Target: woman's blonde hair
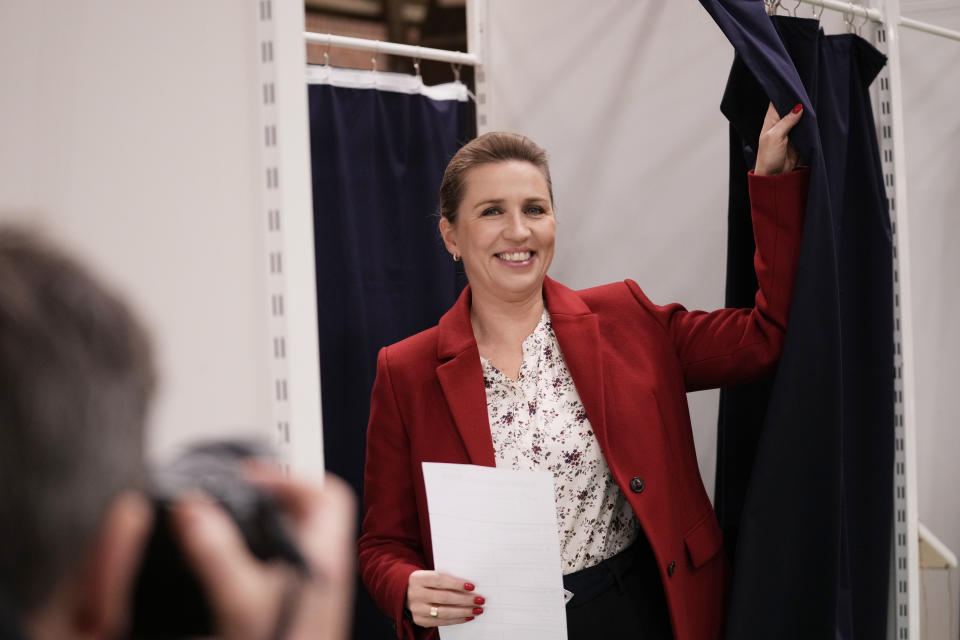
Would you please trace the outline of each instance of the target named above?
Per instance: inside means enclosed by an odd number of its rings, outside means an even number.
[[[529,162],[541,171],[546,181],[552,205],[553,198],[552,185],[546,152],[529,138],[520,134],[505,132],[489,132],[477,137],[459,149],[447,165],[442,179],[439,196],[439,215],[452,224],[456,222],[458,208],[463,198],[466,174],[471,169],[480,165],[514,160]]]

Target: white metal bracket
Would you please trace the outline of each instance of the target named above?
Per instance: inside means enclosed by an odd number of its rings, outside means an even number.
[[[487,71],[490,52],[490,46],[487,27],[488,21],[487,0],[467,0],[467,20],[468,52],[476,56],[479,62],[475,68],[475,85],[474,89],[476,97],[475,103],[477,124],[477,133],[481,134],[489,131],[490,109],[487,86],[488,82]]]
[[[320,398],[318,330],[309,149],[309,135],[306,92],[303,6],[301,0],[251,0],[251,6],[257,13],[257,42],[260,162],[262,220],[265,242],[266,298],[271,404],[271,429],[276,447],[284,468],[305,476],[319,477],[324,469]]]
[[[914,353],[909,236],[903,120],[903,100],[899,34],[900,0],[882,0],[885,21],[877,27],[876,44],[888,57],[887,64],[877,79],[877,124],[883,176],[893,236],[894,336],[894,506],[891,564],[891,599],[888,622],[888,638],[895,640],[919,640],[919,575],[917,514],[915,409],[914,402]]]

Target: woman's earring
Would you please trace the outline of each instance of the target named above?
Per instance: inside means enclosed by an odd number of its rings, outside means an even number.
[[[460,256],[458,253],[454,252],[453,254],[453,258],[454,262],[459,262],[460,260]]]

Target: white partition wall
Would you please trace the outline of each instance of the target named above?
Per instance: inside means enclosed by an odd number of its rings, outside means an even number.
[[[614,0],[593,4],[588,12],[575,0],[489,0],[485,62],[487,130],[510,130],[527,134],[545,148],[550,156],[558,223],[557,250],[550,274],[570,287],[580,288],[633,277],[655,303],[680,302],[691,308],[711,309],[723,306],[727,223],[728,144],[727,122],[718,109],[734,53],[731,46],[698,2]],[[689,396],[700,469],[709,494],[713,495],[718,392],[704,391]]]
[[[914,335],[916,477],[919,520],[955,553],[960,552],[960,503],[955,494],[960,482],[960,418],[960,333],[956,332],[960,315],[960,252],[960,166],[955,157],[960,144],[960,110],[956,108],[960,95],[960,42],[900,28],[907,186],[909,191],[910,239]],[[920,638],[935,640],[960,638],[960,576],[956,570],[921,570]],[[901,0],[902,15],[960,31],[960,4],[953,1]]]
[[[282,443],[276,422],[271,338],[280,330],[270,314],[268,245],[261,75],[261,17],[259,0],[173,0],[154,4],[120,0],[20,2],[1,0],[0,11],[0,222],[16,221],[41,230],[72,249],[133,303],[152,331],[162,380],[149,439],[151,457],[163,457],[196,437],[258,434]],[[307,387],[289,389],[306,403],[292,413],[303,418],[292,429],[305,428],[303,458],[294,461],[298,468],[323,468],[319,434],[319,398],[312,262],[304,269],[304,254],[312,260],[312,232],[302,233],[310,214],[302,40],[289,38],[276,48],[277,62],[298,68],[298,84],[290,85],[288,75],[278,79],[277,97],[287,97],[279,128],[283,152],[301,156],[297,168],[284,171],[283,210],[297,235],[280,243],[300,275],[286,304],[302,325],[312,323],[312,340],[288,338]],[[274,0],[272,16],[290,32],[302,32],[302,2]]]
[[[309,123],[307,110],[306,49],[304,38],[304,9],[302,0],[255,0],[258,23],[256,49],[259,55],[257,96],[260,106],[260,127],[256,134],[261,147],[259,175],[263,189],[259,212],[255,217],[260,232],[265,234],[267,254],[262,264],[269,272],[264,303],[269,297],[270,389],[272,401],[271,429],[282,454],[292,469],[301,474],[318,475],[323,469],[319,365],[318,306],[316,295]]]

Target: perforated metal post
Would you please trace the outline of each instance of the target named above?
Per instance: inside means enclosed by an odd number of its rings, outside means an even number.
[[[882,0],[884,22],[877,26],[876,44],[888,57],[887,64],[877,79],[876,104],[878,135],[885,189],[893,234],[894,332],[894,511],[891,562],[891,590],[888,629],[888,638],[895,640],[919,640],[919,575],[917,514],[915,410],[914,401],[914,351],[910,272],[909,221],[907,213],[906,166],[903,129],[903,102],[899,40],[900,0]]]
[[[267,320],[272,438],[285,468],[307,476],[319,476],[324,468],[320,403],[319,358],[309,146],[303,30],[304,14],[302,0],[248,0],[256,13],[259,130],[261,191],[261,224],[264,233],[265,309]]]
[[[273,440],[279,454],[284,461],[289,460],[290,430],[288,371],[286,356],[285,283],[283,268],[283,210],[280,189],[280,155],[278,151],[278,125],[275,50],[276,35],[273,0],[257,0],[258,20],[258,75],[261,87],[262,163],[262,174],[265,186],[262,211],[266,229],[268,315],[268,327],[270,338],[270,361],[269,373],[272,383],[272,406]]]
[[[477,133],[481,134],[489,131],[489,108],[487,86],[488,81],[486,60],[488,61],[489,52],[487,28],[487,0],[467,0],[467,22],[468,52],[478,56],[479,62],[475,68],[475,82]]]

